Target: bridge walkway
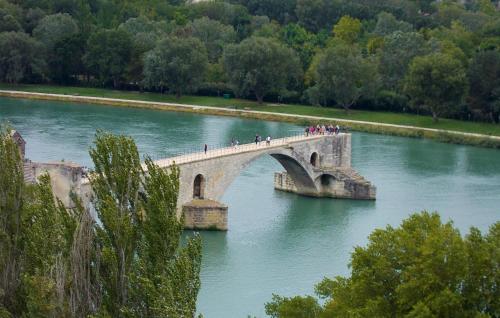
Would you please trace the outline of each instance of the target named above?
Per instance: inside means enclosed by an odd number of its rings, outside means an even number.
[[[267,145],[265,140],[263,140],[257,144],[254,142],[235,146],[231,146],[214,149],[209,149],[206,153],[203,151],[192,153],[156,160],[155,159],[155,164],[162,168],[166,168],[174,164],[178,165],[222,157],[230,155],[239,154],[249,152],[253,152],[282,147],[291,143],[292,143],[323,138],[328,135],[311,135],[307,136],[304,134],[299,135],[280,138],[271,140],[270,145]]]

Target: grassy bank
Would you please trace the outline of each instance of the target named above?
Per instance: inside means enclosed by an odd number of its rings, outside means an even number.
[[[444,119],[437,123],[433,123],[431,116],[421,116],[410,114],[364,111],[352,111],[348,113],[340,109],[297,105],[286,105],[266,104],[260,105],[252,101],[237,99],[226,99],[215,97],[193,96],[184,96],[177,100],[174,96],[155,93],[144,93],[80,87],[68,87],[37,85],[10,85],[0,84],[0,89],[44,93],[125,99],[154,102],[171,103],[226,108],[232,112],[216,109],[186,109],[182,111],[190,111],[210,114],[239,116],[270,120],[287,121],[302,124],[318,122],[317,119],[283,116],[279,114],[286,114],[304,116],[314,116],[330,118],[337,123],[355,130],[368,132],[389,134],[412,137],[422,137],[435,139],[446,142],[475,145],[487,147],[500,148],[500,141],[496,138],[489,138],[485,136],[475,136],[453,133],[456,132],[480,134],[494,136],[500,136],[500,125]],[[130,105],[136,107],[145,107],[172,110],[176,110],[175,107],[166,107],[151,105]],[[259,113],[235,112],[234,109],[259,111]],[[416,128],[398,127],[377,124],[379,123],[386,124],[411,126]],[[113,105],[128,106],[120,103],[113,103]],[[369,123],[358,123],[350,121],[363,121]],[[427,129],[447,130],[445,131],[436,131]]]

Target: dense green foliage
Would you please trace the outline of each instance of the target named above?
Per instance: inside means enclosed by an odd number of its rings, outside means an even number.
[[[199,39],[195,38],[182,38],[172,37],[160,41],[153,50],[148,52],[144,59],[144,81],[148,87],[158,88],[162,90],[167,87],[176,94],[177,98],[181,96],[182,92],[191,92],[197,88],[202,79],[208,64],[208,60],[205,47]]]
[[[356,247],[350,260],[351,277],[326,278],[316,286],[316,293],[323,301],[324,305],[320,305],[318,300],[310,296],[282,297],[275,295],[270,303],[266,304],[266,312],[272,317],[280,318],[349,317],[498,317],[500,313],[500,292],[498,288],[500,281],[498,269],[500,262],[500,221],[491,226],[489,233],[483,235],[477,228],[471,228],[470,233],[463,238],[451,222],[442,223],[438,214],[425,212],[413,215],[404,221],[400,227],[375,230],[370,236],[367,247]]]
[[[409,71],[406,78],[405,89],[417,106],[422,105],[430,110],[435,121],[443,113],[455,110],[464,96],[467,84],[463,67],[459,61],[446,54],[437,53],[429,55],[415,58],[410,65]]]
[[[23,166],[19,150],[5,128],[0,135],[0,317],[195,317],[196,301],[200,285],[201,243],[198,236],[181,245],[182,221],[177,218],[177,203],[179,170],[174,167],[169,172],[159,168],[150,159],[146,159],[147,172],[143,171],[135,143],[130,138],[97,132],[95,147],[90,151],[96,169],[89,175],[94,196],[93,203],[98,216],[97,222],[91,217],[89,209],[83,207],[78,198],[74,198],[76,208],[66,209],[60,201],[54,199],[49,175],[42,176],[36,185],[24,185]]]
[[[287,84],[291,81],[296,81],[300,75],[300,63],[298,58],[292,50],[272,39],[268,39],[260,37],[251,37],[243,41],[239,44],[228,46],[224,53],[223,60],[224,68],[227,70],[229,78],[233,84],[235,92],[239,95],[254,94],[259,103],[262,103],[264,97],[271,92],[286,92]]]
[[[338,44],[327,49],[319,59],[318,63],[315,70],[315,81],[318,83],[309,90],[310,94],[309,98],[312,99],[314,94],[317,94],[318,102],[322,99],[324,100],[333,99],[340,105],[347,110],[362,97],[371,97],[379,85],[379,81],[375,65],[372,60],[363,57],[361,53],[357,47],[343,44]]]
[[[206,1],[164,0],[108,0],[91,1],[69,0],[0,0],[0,81],[12,83],[53,83],[169,92],[179,96],[186,92],[204,95],[218,95],[230,93],[243,98],[294,103],[300,102],[320,105],[422,113],[461,119],[500,122],[500,111],[498,105],[499,72],[488,72],[488,88],[480,74],[486,65],[496,66],[496,55],[500,50],[500,5],[498,0],[422,0],[228,0]],[[415,58],[442,54],[463,65],[467,84],[460,95],[439,106],[440,110],[414,95],[417,89],[425,91],[425,87],[404,90],[403,80],[409,77],[409,67]],[[332,55],[338,46],[347,46],[361,66],[356,69],[340,55]],[[333,78],[346,79],[344,86],[355,85],[347,98],[339,97],[339,82]],[[193,43],[192,52],[185,56],[168,44]],[[296,68],[295,55],[299,58],[301,67]],[[193,40],[201,41],[202,49]],[[333,59],[327,63],[325,55]],[[254,66],[248,62],[255,58]]]

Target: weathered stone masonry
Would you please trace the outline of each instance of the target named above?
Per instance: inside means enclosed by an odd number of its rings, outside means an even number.
[[[263,144],[246,151],[236,151],[214,157],[197,159],[184,163],[177,164],[180,170],[180,191],[178,201],[179,213],[184,213],[187,228],[202,229],[227,229],[227,207],[219,201],[226,190],[235,178],[254,160],[264,155],[269,155],[275,158],[284,167],[285,171],[276,173],[274,179],[275,189],[309,196],[373,200],[376,196],[376,188],[351,168],[351,134],[341,134],[304,138],[276,145],[267,146]],[[205,210],[203,200],[207,201]]]
[[[175,162],[180,171],[179,192],[177,205],[179,218],[183,213],[186,229],[227,230],[228,207],[219,202],[225,191],[239,174],[254,160],[264,155],[270,155],[282,165],[285,171],[276,173],[274,177],[275,189],[309,196],[375,200],[376,188],[351,168],[351,134],[343,134],[334,135],[286,138],[273,140],[269,146],[264,142],[259,145],[249,144],[238,147],[224,149],[160,160],[155,163],[166,170]],[[81,166],[71,163],[35,163],[25,159],[25,172],[28,182],[34,182],[40,174],[47,172],[51,175],[55,194],[69,207],[73,207],[69,195],[70,191],[79,195],[86,205],[91,198],[91,190],[87,179],[83,178],[84,170]]]

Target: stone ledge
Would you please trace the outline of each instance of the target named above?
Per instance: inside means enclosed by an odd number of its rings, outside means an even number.
[[[327,197],[343,199],[368,200],[376,200],[376,187],[361,176],[353,169],[340,168],[338,169],[328,169],[323,171],[327,177],[328,184],[322,184],[321,180],[317,185],[319,191],[313,196],[320,197]],[[287,172],[276,172],[274,178],[274,186],[276,190],[295,193],[302,194],[295,185],[292,179]]]
[[[199,199],[193,199],[193,200],[183,205],[182,210],[184,217],[184,228],[194,230],[214,230],[225,231],[228,229],[227,220],[228,207],[221,203],[213,200]]]

